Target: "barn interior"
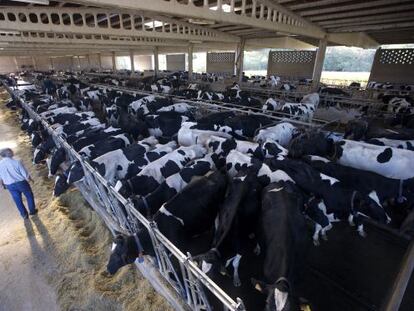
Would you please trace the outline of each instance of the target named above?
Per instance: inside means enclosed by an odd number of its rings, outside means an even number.
[[[113,252],[101,255],[109,274],[116,275],[127,265],[138,270],[171,308],[177,310],[344,310],[414,310],[414,54],[414,2],[409,0],[117,0],[85,0],[63,1],[37,0],[3,0],[0,5],[0,78],[7,95],[1,102],[0,115],[6,116],[12,110],[32,145],[26,148],[34,169],[47,171],[54,197],[67,196],[76,188],[114,238]],[[373,50],[372,65],[366,79],[348,78],[340,73],[333,79],[324,78],[327,51],[335,46]],[[267,54],[266,70],[250,74],[246,59],[250,52]],[[0,142],[1,148],[18,146],[8,134]],[[163,309],[154,305],[143,299],[144,310]],[[117,310],[132,310],[138,307],[125,307],[125,301],[118,301]],[[58,310],[71,310],[76,305],[66,301]],[[90,310],[113,310],[97,303]],[[40,208],[39,217],[48,217]]]

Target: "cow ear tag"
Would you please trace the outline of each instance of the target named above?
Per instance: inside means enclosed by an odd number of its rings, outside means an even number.
[[[136,260],[138,263],[143,263],[144,262],[144,258],[142,253],[140,253]]]

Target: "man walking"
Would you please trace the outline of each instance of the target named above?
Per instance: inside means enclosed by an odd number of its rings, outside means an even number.
[[[14,154],[12,150],[8,148],[0,150],[0,156],[2,159],[0,162],[0,185],[3,185],[10,193],[21,215],[24,219],[28,219],[28,213],[22,201],[22,194],[24,194],[27,200],[29,212],[29,215],[35,215],[37,212],[35,205],[33,193],[29,183],[32,180],[28,172],[21,161],[13,159]]]

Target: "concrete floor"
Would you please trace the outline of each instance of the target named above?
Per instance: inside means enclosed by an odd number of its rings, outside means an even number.
[[[44,232],[41,216],[34,216],[29,220],[23,221],[8,192],[1,188],[0,191],[0,311],[50,311],[59,310],[54,289],[49,285],[42,270],[53,268],[53,260],[45,251],[45,243],[47,243],[47,237],[40,232]],[[5,123],[0,115],[0,149],[9,146],[18,152],[17,135],[16,128],[12,128]]]

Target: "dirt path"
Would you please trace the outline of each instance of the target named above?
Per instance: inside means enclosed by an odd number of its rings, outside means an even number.
[[[88,310],[170,310],[164,299],[156,293],[145,279],[132,267],[125,267],[113,277],[108,276],[105,268],[110,250],[111,238],[110,234],[96,214],[86,203],[78,191],[74,189],[57,199],[51,197],[53,181],[47,178],[47,172],[44,165],[33,166],[31,162],[32,152],[28,137],[20,131],[16,114],[4,107],[1,99],[8,95],[0,90],[0,148],[11,146],[16,152],[16,157],[22,159],[35,181],[33,188],[39,212],[37,216],[26,222],[21,219],[8,193],[0,189],[0,311],[24,311],[29,310],[40,311],[69,310],[73,311]]]

